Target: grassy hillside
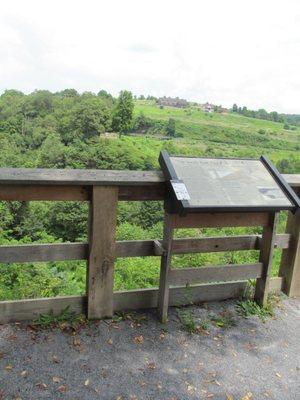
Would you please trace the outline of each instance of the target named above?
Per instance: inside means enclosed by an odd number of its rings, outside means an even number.
[[[183,138],[174,139],[176,144],[184,153],[205,154],[209,155],[211,154],[223,156],[251,156],[256,157],[262,154],[266,154],[276,162],[284,158],[299,157],[300,143],[300,126],[293,131],[284,129],[283,124],[274,122],[246,117],[238,114],[230,113],[213,113],[209,114],[204,112],[198,107],[191,107],[188,109],[181,109],[170,107],[165,107],[162,109],[152,101],[140,101],[135,102],[135,115],[142,113],[146,116],[156,121],[166,121],[170,118],[176,119],[176,132]]]

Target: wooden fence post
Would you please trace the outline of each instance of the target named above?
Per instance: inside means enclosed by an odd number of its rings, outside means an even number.
[[[300,297],[300,215],[299,210],[296,215],[289,213],[287,222],[286,233],[290,234],[291,236],[288,249],[284,249],[282,252],[281,265],[280,264],[279,276],[283,277],[283,284],[282,291],[287,295],[291,297],[294,296]],[[299,189],[298,195],[300,191]]]
[[[105,186],[93,186],[91,203],[89,227],[89,250],[87,280],[88,318],[95,319],[113,316],[113,294],[114,272],[114,264],[116,253],[116,243],[115,238],[117,214],[118,188]]]
[[[160,278],[158,298],[158,313],[160,321],[164,323],[167,321],[168,310],[169,300],[169,276],[172,253],[172,248],[174,225],[174,217],[170,214],[165,211],[164,224],[164,231],[162,244],[164,251],[161,259]]]
[[[268,297],[269,287],[269,280],[270,282],[272,263],[274,250],[276,231],[279,213],[275,212],[276,213],[269,213],[269,221],[268,225],[263,228],[260,255],[260,261],[263,265],[263,269],[261,278],[258,278],[256,282],[255,295],[255,301],[262,306],[266,306]]]

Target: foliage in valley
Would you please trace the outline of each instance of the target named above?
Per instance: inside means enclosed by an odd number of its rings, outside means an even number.
[[[282,122],[251,118],[238,112],[205,114],[197,105],[190,105],[186,108],[160,107],[153,98],[146,100],[133,100],[131,92],[123,91],[117,99],[102,89],[98,94],[87,92],[80,94],[73,88],[54,93],[44,90],[39,90],[27,95],[15,90],[8,90],[0,96],[0,167],[109,169],[146,170],[158,169],[158,154],[163,148],[173,154],[209,156],[257,157],[263,154],[268,155],[283,173],[300,173],[299,143],[300,129],[287,130]],[[0,244],[52,243],[57,242],[82,242],[87,240],[87,204],[76,202],[0,202]],[[0,300],[75,294],[85,292],[86,264],[79,261],[0,265]],[[162,238],[162,209],[161,202],[119,202],[117,240]],[[118,259],[116,265],[115,289],[125,289],[156,286],[158,282],[159,261],[156,257]],[[174,265],[178,267],[233,263],[254,262],[257,258],[257,251],[246,251],[174,256]],[[258,233],[256,229],[225,229],[221,232],[213,229],[178,230],[177,235],[181,237],[207,235]],[[276,250],[274,269],[276,275],[280,253]],[[284,227],[285,216],[281,215],[280,230]]]

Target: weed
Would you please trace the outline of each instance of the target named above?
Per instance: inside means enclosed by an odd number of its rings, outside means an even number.
[[[274,296],[268,298],[267,306],[263,307],[256,303],[255,301],[247,299],[248,300],[242,300],[237,303],[237,307],[236,307],[238,314],[243,316],[247,318],[248,317],[256,315],[257,316],[263,321],[265,321],[268,317],[272,317],[274,316],[274,312],[275,304],[278,303],[279,299],[278,297]]]
[[[197,325],[193,315],[192,311],[188,310],[179,310],[178,308],[177,313],[179,318],[185,330],[190,334],[192,334],[196,332],[197,330]]]
[[[206,320],[201,323],[201,327],[204,331],[208,331],[210,326],[210,322],[207,320]]]
[[[232,326],[236,325],[236,321],[233,315],[230,311],[224,311],[220,313],[221,314],[211,316],[211,320],[213,321],[216,326],[223,328],[228,328]]]
[[[77,330],[82,326],[89,323],[85,316],[81,314],[79,315],[72,311],[71,312],[68,305],[59,315],[54,315],[53,310],[48,314],[41,314],[37,319],[33,321],[33,326],[42,329],[47,329],[58,328],[65,331],[72,330],[72,331]]]

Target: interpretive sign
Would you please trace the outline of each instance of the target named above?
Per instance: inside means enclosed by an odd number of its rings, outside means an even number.
[[[295,210],[299,205],[299,199],[272,164],[264,157],[257,159],[200,158],[171,156],[165,151],[160,154],[159,162],[166,178],[170,185],[170,207],[173,211],[192,212],[259,211]]]

